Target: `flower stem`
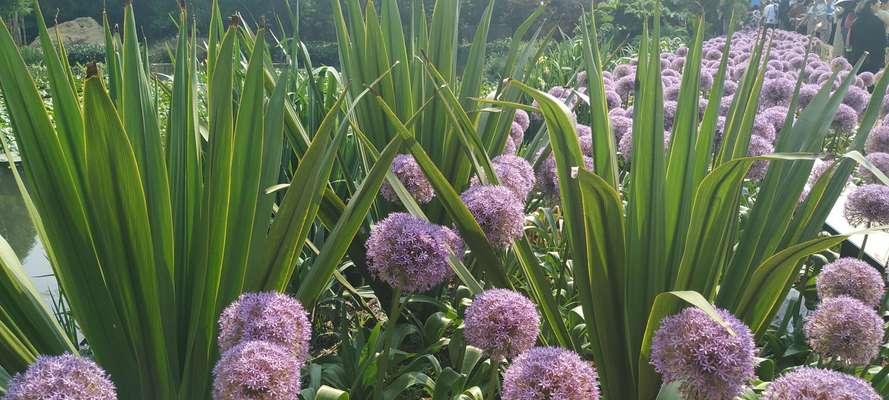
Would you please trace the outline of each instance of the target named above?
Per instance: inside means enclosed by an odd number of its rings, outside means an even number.
[[[374,399],[379,400],[383,400],[383,392],[386,381],[390,351],[390,342],[392,334],[396,328],[401,311],[401,288],[395,288],[392,298],[392,307],[384,329],[381,344],[383,346],[382,353],[379,359],[375,386],[374,391]]]
[[[499,384],[499,371],[500,361],[496,361],[493,359],[491,359],[491,365],[490,369],[488,386],[485,391],[483,395],[483,399],[494,399],[496,395]]]

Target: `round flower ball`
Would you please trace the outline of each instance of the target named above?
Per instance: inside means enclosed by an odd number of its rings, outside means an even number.
[[[522,132],[526,131],[530,126],[530,118],[527,112],[521,109],[516,109],[514,116],[513,122],[518,123],[521,128]]]
[[[69,354],[57,356],[41,356],[23,372],[17,374],[10,380],[4,400],[38,400],[53,399],[76,400],[116,400],[117,396],[115,388],[105,371],[91,360]]]
[[[764,137],[757,135],[752,135],[748,149],[748,156],[760,156],[773,153],[774,149],[773,145]],[[754,162],[749,172],[747,177],[752,180],[758,180],[763,178],[767,171],[768,161],[763,160],[759,160]]]
[[[540,319],[535,306],[528,298],[519,293],[504,289],[491,289],[477,295],[466,311],[464,321],[464,335],[468,344],[480,348],[490,354],[492,359],[501,360],[515,357],[533,347],[540,332]]]
[[[717,312],[733,331],[734,335],[699,308],[687,308],[678,314],[664,318],[652,341],[651,348],[651,363],[665,382],[680,382],[680,391],[686,400],[729,400],[740,394],[745,383],[754,376],[754,344],[752,332],[741,322],[727,311],[718,308]]]
[[[866,143],[866,151],[869,153],[877,153],[875,152],[889,153],[889,124],[885,124],[873,129],[870,134]]]
[[[847,105],[854,109],[858,113],[862,113],[865,109],[870,99],[870,95],[867,90],[861,88],[856,86],[851,86],[848,90],[843,100],[843,104]]]
[[[816,285],[819,297],[823,299],[841,296],[848,296],[856,299],[876,309],[885,294],[885,286],[881,274],[867,263],[854,258],[844,257],[826,265],[817,277]]]
[[[213,400],[267,400],[294,399],[298,398],[300,387],[300,370],[301,364],[295,355],[282,346],[264,341],[247,341],[241,343],[222,354],[213,372],[214,376]]]
[[[857,125],[858,121],[858,114],[853,108],[845,104],[840,104],[834,117],[832,124],[833,128],[843,133],[851,133]]]
[[[399,154],[394,159],[392,163],[391,170],[403,185],[408,192],[418,203],[423,204],[430,202],[435,194],[434,190],[419,165],[415,160],[412,155],[404,154]],[[397,195],[393,188],[385,181],[381,188],[381,193],[384,198],[390,202],[398,202],[399,200]]]
[[[311,326],[307,313],[301,304],[295,299],[285,294],[272,292],[262,293],[246,293],[242,295],[222,312],[219,319],[219,335],[218,339],[219,351],[223,353],[241,342],[257,340],[267,341],[284,347],[292,352],[301,363],[309,358],[309,343],[311,335]]]
[[[778,400],[807,399],[818,400],[822,399],[843,400],[878,400],[882,399],[869,383],[859,378],[836,371],[807,367],[802,367],[786,373],[769,385],[763,395],[763,400]]]
[[[847,365],[865,365],[877,355],[883,338],[883,325],[882,320],[874,309],[856,299],[846,296],[840,296],[823,299],[822,303],[815,312],[808,319],[804,327],[804,332],[810,346],[814,351],[823,357],[837,358]]]
[[[512,140],[514,144],[518,145],[522,143],[524,139],[524,130],[518,122],[513,122],[510,129],[509,136],[510,140]]]
[[[534,187],[535,181],[535,175],[532,167],[528,161],[521,157],[513,155],[501,155],[491,160],[495,174],[500,184],[510,189],[517,198],[523,201]],[[481,183],[477,177],[473,177],[469,186],[477,186]]]
[[[501,400],[596,400],[600,399],[598,384],[598,376],[594,367],[589,363],[583,360],[575,353],[564,349],[551,347],[536,347],[523,353],[515,359],[506,371],[503,381]]]
[[[848,196],[844,211],[844,215],[848,222],[853,225],[861,225],[865,224],[882,225],[889,224],[889,186],[877,184],[866,184],[853,190]]]
[[[454,273],[447,262],[451,253],[462,258],[463,250],[462,240],[450,229],[426,221],[406,213],[392,213],[373,227],[366,243],[369,270],[375,277],[391,286],[410,293],[425,292],[451,278]]]
[[[484,232],[489,242],[495,247],[504,248],[510,245],[512,241],[522,236],[524,223],[524,212],[522,203],[508,187],[499,185],[479,185],[467,189],[461,196],[463,201]]]
[[[885,175],[889,177],[889,153],[871,153],[866,156],[867,160],[872,163],[874,167]],[[860,165],[859,170],[860,174],[865,181],[871,183],[883,183],[869,169]]]

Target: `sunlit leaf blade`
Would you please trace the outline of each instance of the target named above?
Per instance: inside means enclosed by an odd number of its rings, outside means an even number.
[[[22,372],[38,355],[45,354],[77,353],[77,349],[70,341],[52,313],[41,300],[41,296],[28,277],[13,250],[4,238],[0,237],[0,324],[7,329],[0,328],[0,330],[16,334],[10,337],[0,333],[4,338],[0,340],[0,366],[13,373]],[[17,347],[13,343],[21,343]]]
[[[177,347],[168,347],[164,312],[171,299],[162,297],[172,295],[164,291],[172,288],[172,276],[162,263],[157,261],[155,247],[162,244],[153,241],[147,196],[140,186],[126,187],[118,182],[141,182],[141,176],[134,149],[126,135],[110,98],[98,77],[93,77],[86,80],[84,92],[84,126],[91,134],[87,136],[86,147],[89,155],[85,169],[87,180],[86,192],[90,200],[87,216],[92,226],[104,226],[94,232],[95,247],[108,281],[112,288],[113,297],[124,318],[123,322],[134,350],[143,357],[139,361],[143,379],[143,393],[165,398],[172,396],[174,372],[170,367]]]

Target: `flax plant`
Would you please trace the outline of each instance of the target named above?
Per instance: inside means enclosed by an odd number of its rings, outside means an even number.
[[[392,137],[347,203],[332,193],[328,177],[347,132],[349,107],[341,94],[309,131],[303,124],[287,92],[298,71],[272,69],[265,28],[253,32],[237,17],[226,28],[214,4],[208,43],[206,121],[199,114],[197,45],[189,17],[181,10],[172,87],[164,88],[150,76],[143,48],[138,41],[132,5],[126,4],[122,35],[113,34],[106,23],[106,66],[89,65],[85,81],[78,81],[66,61],[65,50],[52,42],[39,11],[37,20],[54,107],[47,110],[5,24],[0,24],[0,84],[28,183],[17,182],[88,349],[71,342],[38,299],[8,246],[0,246],[2,313],[0,320],[1,365],[10,375],[21,371],[40,354],[87,351],[108,371],[122,399],[193,399],[209,397],[210,373],[218,356],[215,343],[216,319],[221,309],[244,291],[284,291],[298,271],[305,287],[325,288],[334,272],[324,264],[337,265],[360,226],[404,137]],[[313,265],[301,262],[302,249],[317,218],[332,232]],[[160,89],[170,90],[167,126],[160,126],[156,98]],[[289,181],[281,174],[284,148],[297,159]],[[313,302],[312,296],[302,296],[305,305]]]

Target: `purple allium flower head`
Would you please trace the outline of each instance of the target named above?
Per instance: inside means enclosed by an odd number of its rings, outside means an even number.
[[[448,257],[452,254],[462,258],[463,252],[463,244],[461,239],[448,228],[430,223],[406,213],[392,213],[374,226],[366,243],[369,270],[377,278],[393,287],[398,287],[407,292],[413,293],[427,291],[452,277],[453,272],[448,263]]]
[[[609,110],[608,114],[609,118],[612,118],[616,116],[620,116],[625,117],[627,116],[626,111],[626,109],[619,107],[620,108],[616,108]]]
[[[632,130],[633,120],[627,117],[619,116],[614,116],[610,118],[610,125],[613,133],[615,137],[619,139]]]
[[[722,53],[720,50],[716,49],[711,49],[704,52],[704,59],[713,60],[718,60],[722,57]]]
[[[105,371],[91,360],[69,354],[57,356],[39,356],[36,361],[23,372],[16,374],[9,383],[4,400],[116,400],[117,396],[115,388]]]
[[[679,47],[675,52],[676,55],[685,57],[688,54],[689,48],[685,46],[681,46],[683,47]]]
[[[619,79],[628,76],[635,75],[636,68],[631,65],[627,64],[620,64],[615,67],[612,74],[614,79]]]
[[[575,94],[575,90],[569,87],[555,86],[549,89],[548,94],[554,97],[559,100],[564,104],[570,109],[572,109],[580,102],[580,98],[576,92]],[[536,101],[531,105],[537,107]],[[578,89],[577,92],[581,92]]]
[[[725,96],[729,96],[734,95],[738,88],[738,84],[735,82],[730,80],[726,80],[724,83],[724,94]]]
[[[685,58],[683,57],[678,57],[673,60],[672,61],[670,66],[672,70],[680,71],[683,69],[685,62]]]
[[[607,106],[609,110],[615,109],[621,107],[622,103],[621,97],[616,91],[612,90],[605,90],[605,95]]]
[[[878,355],[884,333],[882,320],[874,309],[856,299],[846,296],[823,298],[822,303],[818,308],[807,320],[804,327],[804,332],[810,346],[814,351],[823,357],[834,357],[838,358],[847,365],[865,365]]]
[[[852,67],[848,60],[844,57],[835,57],[830,61],[830,65],[833,70],[838,71],[846,71],[851,70]]]
[[[687,400],[730,400],[740,393],[746,382],[754,376],[754,344],[752,332],[741,322],[727,311],[718,308],[718,313],[732,331],[712,319],[703,311],[697,308],[687,308],[678,314],[664,318],[652,341],[651,348],[651,363],[666,383],[681,381],[680,390]]]
[[[555,160],[552,154],[551,154],[539,165],[536,177],[537,184],[541,191],[545,194],[551,197],[559,197],[559,185],[560,181]],[[584,156],[584,165],[587,170],[593,170],[593,159],[589,156]]]
[[[785,78],[778,78],[765,81],[762,88],[761,97],[764,103],[770,105],[786,105],[793,94],[794,88],[794,82]]]
[[[869,153],[865,158],[872,163],[874,167],[885,175],[889,177],[889,154],[885,153]],[[871,171],[863,166],[859,166],[859,173],[866,182],[871,183],[883,183]]]
[[[877,153],[875,152],[889,153],[889,124],[884,124],[875,128],[870,133],[866,145],[866,151],[869,153]]]
[[[772,69],[773,70],[769,70],[764,73],[764,79],[767,81],[786,78],[786,74],[780,70],[776,70]]]
[[[843,100],[843,104],[847,105],[854,109],[858,114],[864,111],[868,103],[870,98],[870,94],[864,89],[854,86],[849,88]]]
[[[776,131],[772,122],[765,115],[761,114],[754,117],[754,122],[752,128],[752,135],[755,137],[760,137],[764,139],[769,143],[773,143],[776,137]]]
[[[874,85],[876,83],[875,78],[873,73],[869,71],[864,71],[859,74],[858,77],[862,80],[865,87],[870,87]]]
[[[763,400],[791,400],[795,399],[808,400],[878,400],[882,399],[868,382],[854,376],[831,370],[808,367],[802,367],[786,373],[769,385],[763,395]]]
[[[681,76],[679,72],[675,70],[671,69],[666,69],[662,71],[662,77],[674,77],[678,78]]]
[[[218,341],[220,354],[224,352],[241,342],[256,340],[266,341],[280,345],[292,352],[301,363],[309,358],[309,342],[311,335],[311,325],[306,311],[298,301],[288,295],[274,292],[264,292],[262,293],[246,293],[242,295],[222,312],[219,319],[219,334]]]
[[[800,107],[806,107],[814,98],[817,94],[819,90],[819,86],[816,84],[803,84],[800,88],[798,95],[798,100]]]
[[[618,79],[615,84],[615,92],[621,97],[623,101],[626,101],[629,97],[635,90],[635,76],[629,75],[630,76],[625,76]]]
[[[511,138],[507,138],[503,151],[500,153],[503,155],[515,155],[517,150],[515,144]]]
[[[775,132],[779,132],[783,127],[785,123],[787,115],[789,111],[787,107],[781,106],[776,106],[765,109],[760,115],[760,116],[770,123],[774,127]]]
[[[671,130],[674,123],[675,117],[678,110],[678,106],[677,102],[673,101],[664,101],[663,104],[664,130]]]
[[[435,194],[434,190],[419,165],[415,160],[412,155],[406,154],[399,154],[394,159],[392,163],[391,170],[411,195],[418,203],[423,204],[430,202]],[[383,197],[387,200],[394,203],[399,201],[397,194],[391,186],[385,181],[380,190]]]
[[[819,297],[823,299],[841,296],[848,296],[856,299],[867,305],[877,308],[885,292],[885,285],[881,274],[866,262],[854,258],[844,257],[826,265],[818,275],[816,284]]]
[[[513,155],[502,155],[492,159],[492,165],[495,173],[500,184],[510,189],[517,198],[521,200],[525,199],[532,189],[535,183],[535,178],[533,169],[529,162],[523,158]],[[477,186],[481,183],[477,177],[473,177],[469,186]]]
[[[502,400],[599,400],[598,376],[594,367],[589,363],[583,360],[575,353],[565,349],[550,347],[535,347],[521,354],[507,369],[503,380],[502,395]]]
[[[518,123],[522,130],[522,132],[526,131],[530,125],[530,117],[526,111],[520,109],[516,109],[513,121],[516,123]]]
[[[295,355],[282,346],[268,342],[256,340],[243,342],[223,353],[214,370],[214,400],[264,400],[295,399],[299,396],[300,385],[300,372],[301,364]]]
[[[835,160],[831,159],[827,159],[823,160],[819,159],[816,160],[809,177],[807,182],[811,185],[814,185],[827,171],[835,165]]]
[[[665,101],[677,101],[679,97],[680,91],[681,90],[680,86],[668,86],[664,88],[663,97]]]
[[[858,121],[858,113],[851,107],[845,104],[840,104],[835,115],[831,126],[838,131],[844,133],[849,133],[853,131],[857,125]]]
[[[477,295],[470,306],[466,309],[464,321],[464,335],[468,344],[480,348],[490,354],[491,358],[497,360],[511,359],[533,347],[540,332],[540,318],[534,304],[522,294],[507,289],[491,289]]]
[[[720,99],[720,102],[719,115],[723,116],[727,116],[731,109],[731,108],[733,101],[733,96],[725,96]]]
[[[521,126],[518,122],[512,122],[510,129],[509,136],[513,143],[518,145],[522,143],[524,139],[524,131]]]
[[[702,69],[700,72],[699,81],[700,89],[704,91],[710,90],[713,85],[714,81],[714,74],[711,70],[707,69]]]
[[[878,184],[866,184],[853,190],[848,196],[844,212],[845,217],[851,225],[856,225],[868,224],[879,225],[884,225],[889,224],[889,186]]]
[[[490,243],[496,247],[505,248],[514,240],[522,236],[523,232],[524,218],[523,204],[510,189],[504,186],[486,185],[481,185],[468,188],[460,197],[481,227]]]

